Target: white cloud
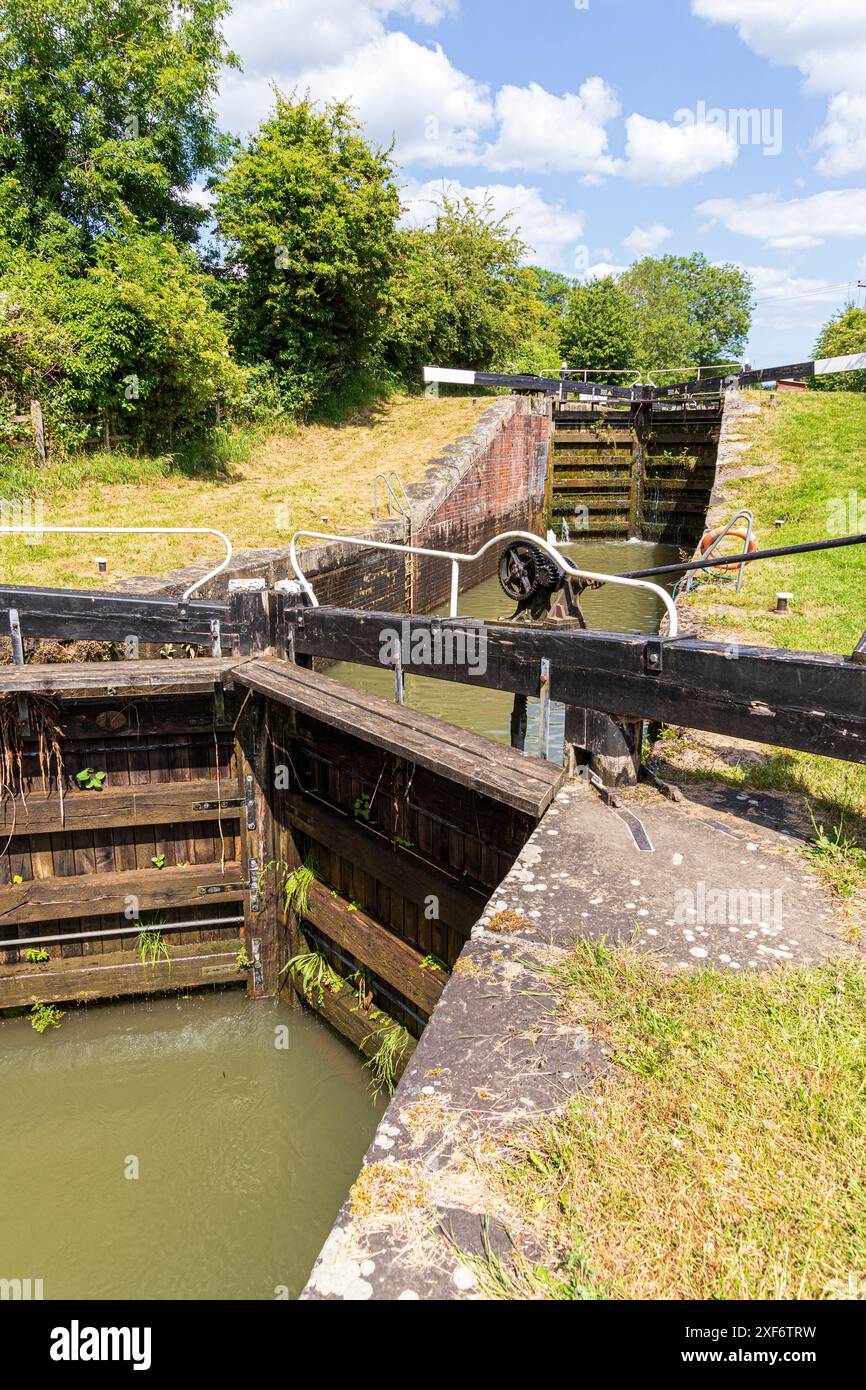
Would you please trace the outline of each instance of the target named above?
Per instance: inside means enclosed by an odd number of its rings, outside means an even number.
[[[598,179],[616,171],[616,163],[607,152],[607,123],[620,113],[620,107],[614,90],[600,77],[591,77],[582,83],[577,94],[567,93],[559,97],[533,82],[527,87],[505,85],[496,95],[495,112],[499,127],[497,138],[484,152],[484,165],[497,172],[529,168],[538,174],[553,172],[585,172]]]
[[[762,0],[691,0],[694,14],[713,22],[735,24],[742,40],[761,56],[773,62],[800,67],[812,92],[833,92],[845,89],[866,90],[866,8],[860,0]]]
[[[676,185],[716,168],[733,164],[737,157],[737,144],[733,137],[719,126],[709,123],[684,124],[676,126],[632,113],[626,120],[627,144],[626,148],[627,164],[623,172],[636,181],[663,186]]]
[[[712,22],[734,24],[744,42],[759,54],[773,62],[798,67],[804,77],[807,93],[832,93],[825,122],[814,143],[825,152],[818,161],[818,172],[835,178],[866,166],[866,5],[862,0],[761,0],[692,0],[694,13]]]
[[[754,285],[756,305],[753,322],[753,331],[799,331],[811,351],[811,342],[817,329],[845,299],[845,287],[810,277],[796,276],[784,269],[759,265],[743,265]]]
[[[826,153],[819,159],[817,167],[820,173],[833,177],[843,176],[866,167],[866,96],[859,96],[841,92],[833,98],[829,104],[826,121],[815,141],[817,147],[825,149]]]
[[[757,195],[744,199],[711,199],[699,205],[697,211],[714,221],[720,221],[729,231],[764,241],[770,247],[783,250],[800,250],[820,245],[825,239],[862,237],[866,218],[866,189],[849,188],[824,192],[807,197],[784,201],[777,195]]]
[[[622,244],[626,249],[639,256],[650,255],[674,234],[671,229],[659,223],[655,223],[646,227],[635,226],[631,232],[623,239]]]
[[[433,217],[436,200],[443,190],[453,197],[469,196],[477,202],[489,197],[496,214],[501,217],[512,213],[512,225],[531,249],[526,259],[571,274],[575,272],[575,249],[584,229],[584,215],[581,211],[568,209],[561,204],[546,201],[536,186],[493,184],[469,187],[455,181],[437,179],[424,182],[410,182],[403,191],[403,200],[406,206],[404,220],[408,225],[426,225]]]
[[[493,114],[484,87],[455,70],[439,48],[428,48],[399,33],[387,33],[384,20],[391,16],[410,16],[420,23],[433,24],[457,8],[457,0],[237,0],[226,26],[229,43],[242,60],[243,72],[223,72],[217,109],[225,127],[248,134],[273,108],[273,85],[286,92],[309,87],[315,96],[353,98],[364,122],[369,118],[363,104],[369,100],[375,137],[389,142],[396,128],[405,122],[415,129],[428,115],[457,122],[454,134],[458,142],[461,119],[474,127],[489,125]],[[421,113],[417,107],[423,98],[428,102]],[[412,93],[412,86],[417,80],[421,90]]]
[[[386,32],[384,21],[389,15],[408,15],[422,23],[433,25],[457,9],[456,0],[236,0],[225,26],[228,43],[241,55],[246,73],[298,72],[307,67],[336,61]]]
[[[627,266],[615,264],[603,261],[599,261],[589,266],[582,276],[584,282],[595,279],[605,278],[609,276],[618,276],[628,269]]]

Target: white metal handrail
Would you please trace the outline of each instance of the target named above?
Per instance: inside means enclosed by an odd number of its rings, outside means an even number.
[[[181,595],[180,603],[186,603],[193,593],[223,572],[230,562],[233,554],[231,542],[224,533],[213,528],[151,527],[56,526],[35,523],[23,525],[0,526],[0,539],[11,535],[54,534],[93,535],[107,534],[126,535],[211,535],[221,540],[226,549],[225,558],[214,568],[193,584]]]
[[[476,562],[491,548],[501,542],[516,539],[529,541],[550,556],[564,573],[572,577],[627,587],[641,588],[653,593],[663,603],[669,617],[669,637],[676,637],[678,633],[678,619],[676,607],[671,596],[665,589],[647,580],[635,580],[621,576],[588,571],[577,568],[553,546],[533,533],[514,531],[502,533],[492,538],[473,554],[468,554],[386,542],[360,537],[302,530],[294,533],[290,543],[290,561],[293,571],[313,606],[319,606],[315,593],[298,563],[297,544],[300,537],[393,552],[446,559],[451,562],[450,617],[457,617],[460,564]]]

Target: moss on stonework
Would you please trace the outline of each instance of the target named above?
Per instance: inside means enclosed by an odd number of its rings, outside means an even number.
[[[487,925],[487,930],[496,933],[510,934],[520,932],[533,932],[533,924],[523,915],[515,911],[508,910],[498,912]]]

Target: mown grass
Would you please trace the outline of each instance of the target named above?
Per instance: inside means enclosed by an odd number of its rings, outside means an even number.
[[[743,431],[753,446],[741,459],[748,466],[774,465],[774,472],[729,483],[724,490],[731,512],[744,505],[755,513],[757,537],[762,548],[831,538],[842,531],[866,532],[866,396],[861,394],[817,392],[780,396],[774,408],[763,395],[761,415],[748,421]],[[728,586],[703,585],[689,600],[703,629],[719,628],[741,643],[849,654],[866,629],[866,545],[759,562],[748,569],[741,595]],[[766,761],[707,773],[712,778],[754,788],[799,793],[806,798],[829,839],[839,831],[854,852],[847,856],[860,886],[866,886],[866,767],[791,751],[773,750]],[[782,591],[794,593],[791,617],[774,617],[775,595]],[[838,864],[838,855],[824,857],[831,870]]]
[[[552,975],[565,1021],[587,1027],[609,1050],[612,1066],[594,1087],[575,1098],[562,1118],[519,1132],[485,1173],[549,1253],[543,1264],[522,1264],[514,1276],[495,1261],[480,1262],[485,1292],[498,1297],[591,1298],[803,1299],[847,1296],[851,1280],[866,1294],[866,967],[861,960],[762,973],[666,973],[647,952],[583,942]]]
[[[285,546],[299,527],[350,532],[370,525],[375,475],[395,469],[406,484],[422,479],[427,465],[449,441],[470,429],[487,403],[469,398],[397,396],[369,404],[352,416],[337,412],[335,421],[283,426],[278,433],[260,426],[219,430],[207,444],[156,457],[122,450],[59,458],[41,471],[24,455],[0,456],[0,499],[42,499],[44,524],[143,526],[210,526],[226,532],[236,549]],[[158,574],[183,565],[216,562],[222,552],[219,543],[205,538],[56,537],[35,545],[19,540],[0,539],[0,570],[6,582],[77,587],[109,587],[130,576]],[[99,555],[109,559],[108,579],[98,577],[95,560]]]

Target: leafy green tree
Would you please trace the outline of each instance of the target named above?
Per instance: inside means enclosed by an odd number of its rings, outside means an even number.
[[[619,281],[632,302],[636,324],[639,364],[643,370],[689,365],[707,365],[737,360],[742,355],[751,322],[752,284],[742,268],[729,264],[714,267],[701,252],[688,257],[647,257],[633,264]]]
[[[8,249],[0,282],[0,397],[7,420],[15,405],[36,396],[41,401],[53,446],[81,445],[98,439],[105,425],[142,443],[164,445],[212,425],[216,400],[234,401],[244,388],[244,372],[232,361],[224,322],[209,304],[194,255],[164,234],[136,233],[99,240],[95,265],[83,275],[68,272],[59,258],[46,258],[22,248]]]
[[[296,405],[302,408],[326,393],[331,384],[357,370],[375,354],[380,341],[397,238],[395,223],[400,211],[390,151],[372,146],[364,137],[349,106],[338,101],[320,107],[307,98],[290,100],[277,92],[275,109],[217,183],[215,213],[219,235],[226,246],[236,344],[248,361],[264,360],[276,367]]]
[[[391,309],[385,343],[386,357],[407,384],[419,382],[424,364],[491,369],[512,368],[522,348],[526,348],[548,309],[535,294],[535,280],[520,263],[525,247],[507,217],[498,217],[489,201],[477,202],[467,196],[456,198],[446,193],[439,199],[433,224],[429,227],[401,231],[391,291]]]
[[[607,276],[575,284],[570,290],[566,310],[561,322],[561,354],[573,369],[590,368],[595,376],[607,371],[635,369],[637,364],[637,343],[633,308],[629,297],[615,278]]]
[[[678,367],[697,362],[700,339],[698,327],[690,318],[688,297],[685,289],[663,260],[648,257],[636,263],[620,277],[620,283],[631,304],[635,328],[635,342],[638,365],[643,372],[666,367]]]
[[[866,309],[857,308],[849,302],[824,326],[815,345],[814,357],[821,358],[852,355],[866,352]],[[812,384],[819,389],[859,391],[866,391],[866,371],[843,373],[834,373],[814,379]]]
[[[539,266],[532,265],[526,268],[534,280],[536,296],[549,308],[558,313],[563,313],[567,306],[569,295],[574,282],[567,276],[559,272],[549,270]]]
[[[184,192],[200,172],[218,166],[226,145],[217,130],[212,104],[221,65],[235,61],[224,43],[221,24],[230,7],[229,0],[112,0],[101,6],[90,0],[0,0],[0,232],[13,243],[45,246],[69,254],[106,230],[117,230],[131,218],[153,228],[170,228],[180,239],[191,240],[208,213],[184,199]]]

